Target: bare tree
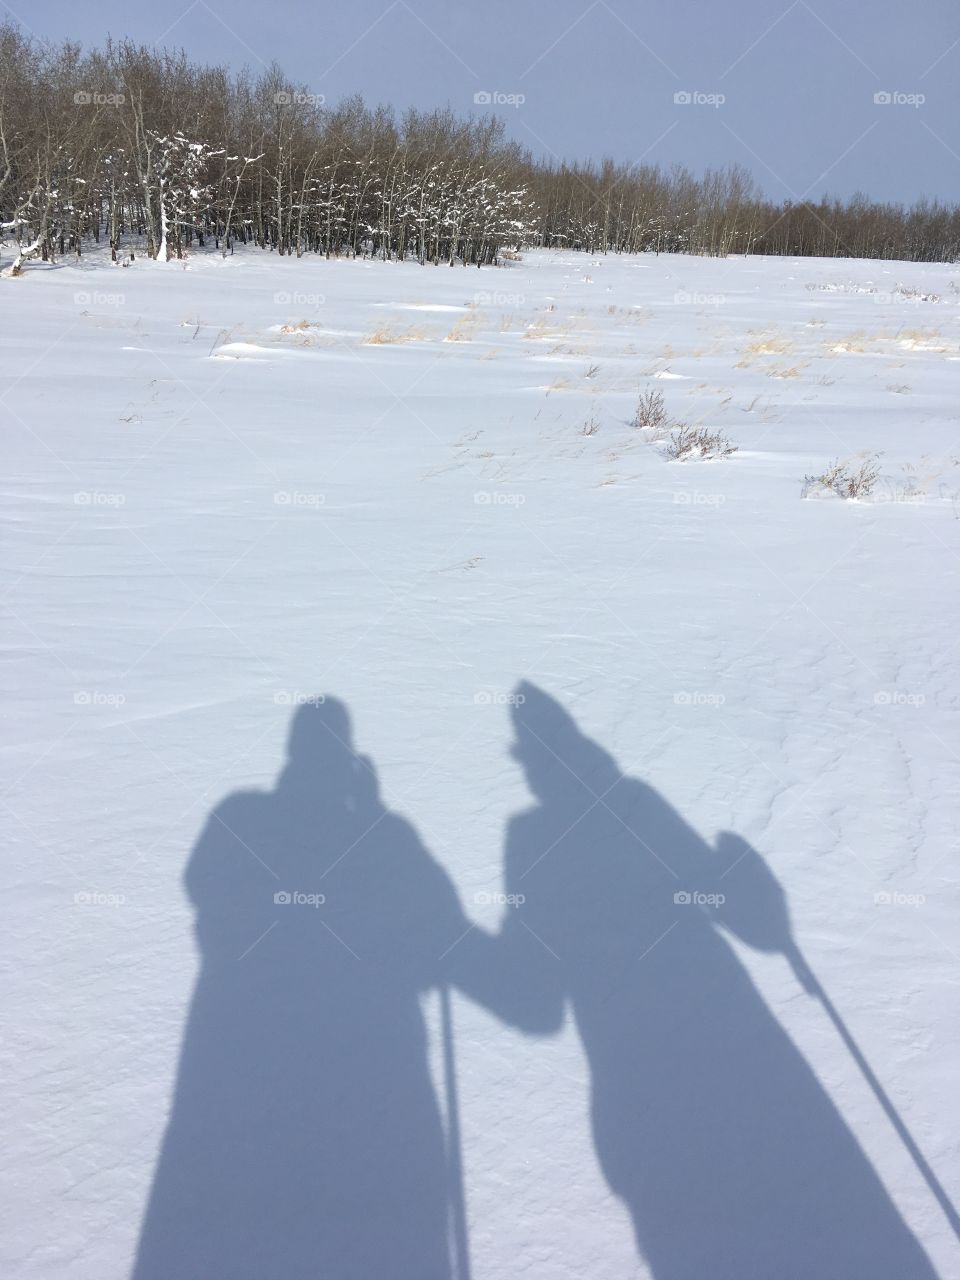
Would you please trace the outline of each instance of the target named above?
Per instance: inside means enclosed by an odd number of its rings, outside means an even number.
[[[737,167],[694,175],[681,167],[538,161],[506,137],[502,119],[492,114],[463,119],[450,110],[408,111],[399,121],[388,107],[369,108],[356,96],[330,108],[306,86],[292,85],[276,65],[258,78],[189,63],[184,53],[107,40],[102,49],[85,54],[75,44],[40,45],[11,22],[0,25],[0,235],[15,251],[7,274],[19,274],[29,259],[76,253],[105,235],[115,260],[123,249],[179,258],[210,239],[226,255],[237,239],[284,255],[364,256],[448,266],[490,264],[525,245],[603,253],[804,254],[954,261],[960,254],[960,208],[922,200],[908,208],[864,199],[772,203],[757,192],[749,175]]]

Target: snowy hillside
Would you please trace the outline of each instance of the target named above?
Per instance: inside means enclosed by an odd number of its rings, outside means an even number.
[[[543,252],[485,270],[244,255],[119,268],[98,257],[2,282],[0,407],[9,457],[3,504],[6,1039],[1,1272],[18,1280],[346,1280],[534,1277],[538,1280],[919,1280],[960,1278],[960,1248],[940,1198],[960,1199],[955,1099],[960,1047],[957,865],[960,506],[960,271],[957,267],[819,259],[601,257]],[[672,423],[703,425],[737,447],[727,458],[669,460]],[[806,478],[878,456],[872,493],[848,502]],[[641,391],[663,394],[664,429],[631,425]]]

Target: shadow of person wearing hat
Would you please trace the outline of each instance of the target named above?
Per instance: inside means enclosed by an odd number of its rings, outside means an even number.
[[[515,755],[536,803],[510,823],[506,839],[504,888],[524,903],[504,916],[504,951],[539,948],[540,955],[517,978],[520,1025],[531,1031],[560,1027],[568,1009],[579,1032],[591,1072],[591,1117],[596,1152],[607,1181],[631,1213],[639,1251],[658,1280],[933,1280],[935,1272],[825,1089],[762,999],[725,934],[762,951],[797,957],[783,891],[763,859],[737,836],[723,836],[714,850],[649,785],[624,775],[609,754],[583,734],[559,703],[531,684],[522,684],[514,700]]]
[[[185,1028],[170,1116],[146,1209],[135,1267],[134,1280],[448,1280],[451,1274],[450,1209],[459,1193],[430,1072],[421,996],[448,980],[470,987],[478,968],[472,949],[485,941],[465,917],[448,876],[427,852],[412,827],[382,804],[372,763],[354,750],[347,708],[328,697],[299,707],[292,720],[287,761],[273,790],[234,793],[214,809],[189,859],[184,882],[195,911],[200,968]],[[456,976],[449,971],[447,957],[456,957]],[[485,974],[483,995],[494,988]]]

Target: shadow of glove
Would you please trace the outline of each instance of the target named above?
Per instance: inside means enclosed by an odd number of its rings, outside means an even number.
[[[716,842],[718,860],[723,870],[722,890],[724,899],[711,913],[713,920],[755,950],[772,953],[778,952],[792,958],[798,954],[793,938],[786,895],[781,885],[761,855],[740,837],[730,833],[721,833]]]

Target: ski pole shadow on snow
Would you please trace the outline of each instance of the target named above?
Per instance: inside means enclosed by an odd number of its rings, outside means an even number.
[[[505,857],[505,889],[526,898],[515,919],[554,953],[555,966],[536,969],[545,986],[531,995],[540,1024],[548,1007],[557,1026],[568,1009],[579,1033],[591,1072],[591,1115],[596,1154],[608,1183],[630,1212],[639,1251],[656,1280],[759,1280],[816,1277],[930,1280],[935,1273],[828,1094],[766,1005],[726,938],[727,932],[761,952],[782,952],[811,990],[814,982],[793,941],[785,895],[763,859],[739,838],[725,834],[712,849],[652,787],[623,775],[609,754],[585,735],[557,702],[531,684],[522,684],[513,703],[516,756],[536,803],[509,826]]]
[[[771,1276],[932,1280],[935,1274],[836,1108],[764,1003],[724,935],[727,930],[752,946],[795,957],[784,894],[759,856],[733,836],[711,849],[648,785],[625,776],[552,697],[525,683],[514,702],[515,754],[535,801],[511,823],[506,836],[504,889],[523,905],[508,908],[496,935],[472,925],[449,878],[408,823],[382,805],[372,763],[354,750],[348,711],[331,698],[297,708],[286,763],[272,791],[235,793],[214,809],[190,857],[184,881],[195,909],[200,968],[186,1024],[171,1112],[143,1222],[133,1280],[320,1280],[461,1280],[493,1273],[469,1253],[457,1134],[454,1050],[445,993],[453,985],[529,1036],[550,1035],[572,1016],[590,1066],[593,1134],[599,1166],[632,1217],[639,1253],[657,1280],[768,1280]],[[444,1098],[432,1086],[421,997],[435,988],[443,997]]]
[[[135,1280],[303,1280],[446,1279],[449,1274],[447,1165],[443,1126],[428,1069],[427,1040],[418,996],[438,982],[441,956],[467,925],[450,882],[405,822],[382,807],[372,764],[353,750],[348,713],[342,704],[329,698],[299,707],[292,722],[287,762],[272,791],[233,794],[214,810],[190,857],[184,881],[195,910],[201,965],[186,1025],[170,1119],[144,1218]]]

